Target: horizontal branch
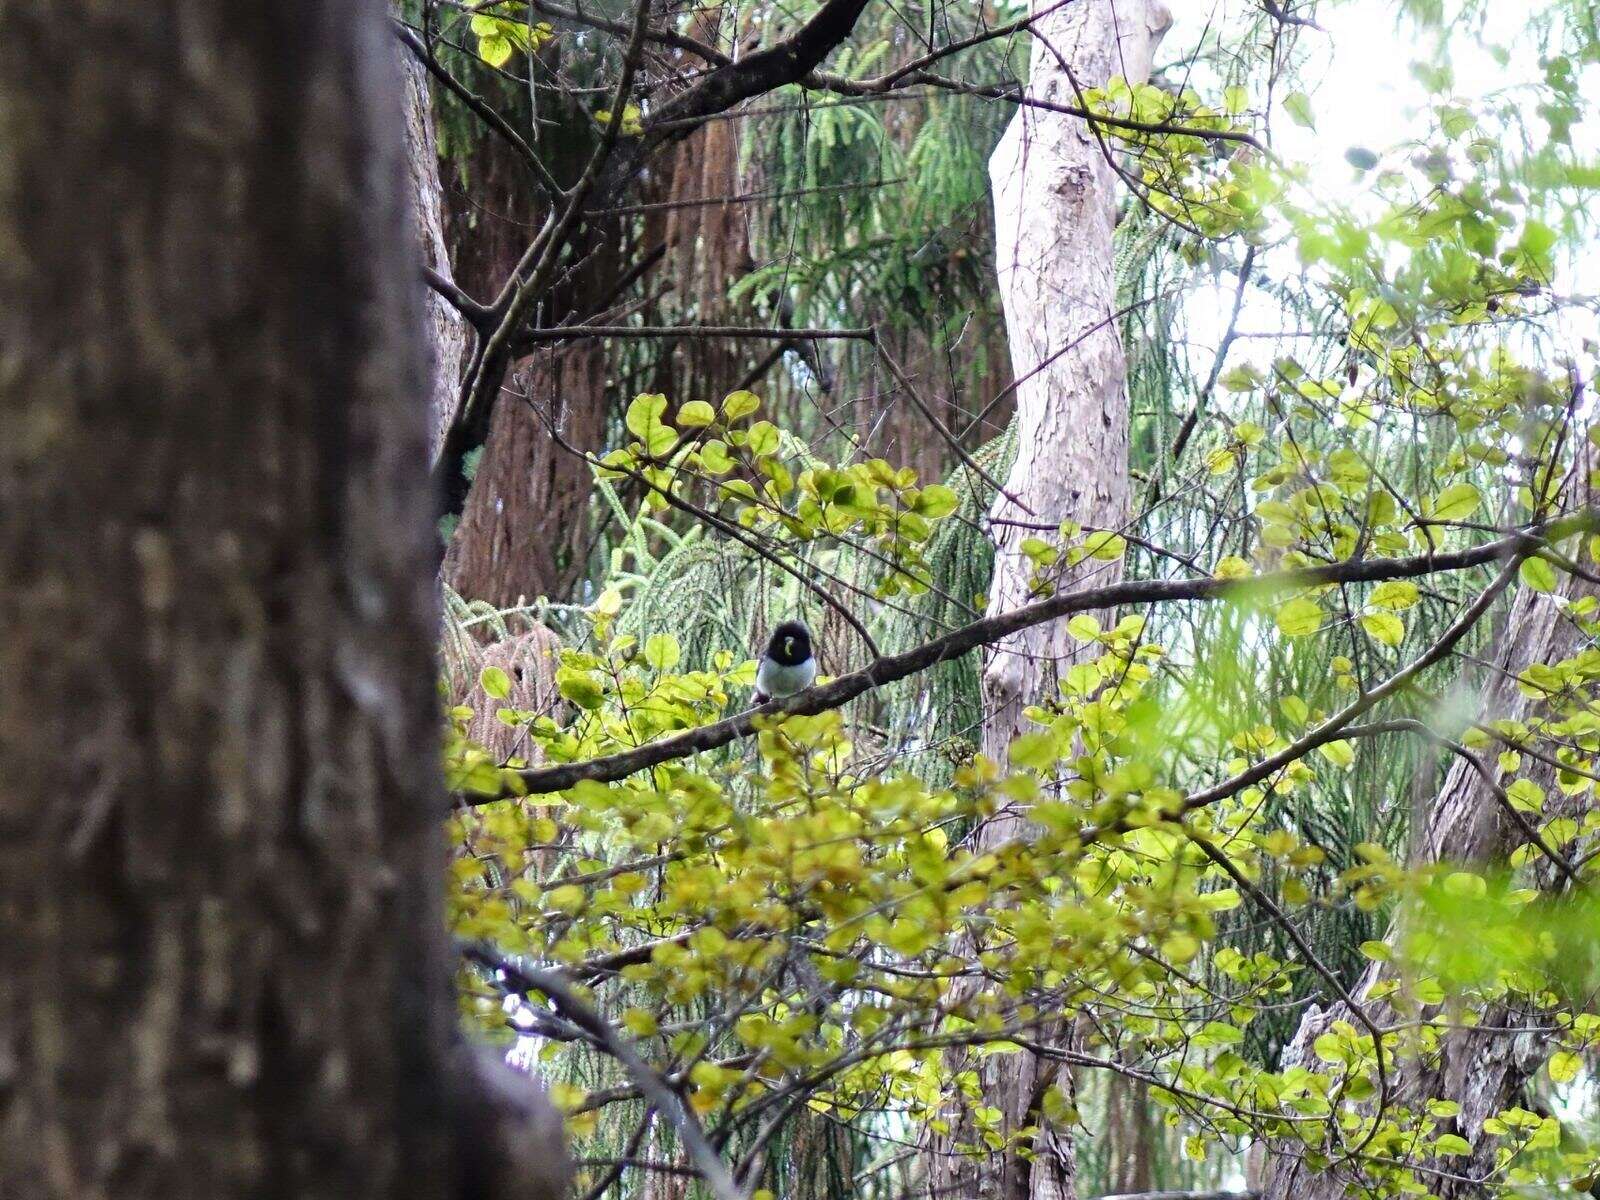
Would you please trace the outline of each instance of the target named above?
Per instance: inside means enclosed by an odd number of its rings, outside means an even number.
[[[826,56],[850,35],[867,4],[867,0],[826,0],[813,15],[788,38],[714,70],[689,89],[665,103],[646,125],[647,141],[661,136],[657,131],[664,126],[674,129],[667,140],[675,140],[708,116],[730,109],[742,101],[804,78],[821,65]]]
[[[791,329],[761,326],[713,326],[685,324],[664,326],[587,325],[557,326],[523,331],[519,336],[524,341],[553,341],[577,338],[741,338],[791,340],[795,341],[840,339],[872,340],[876,337],[874,328],[849,328],[833,329],[809,328]]]
[[[565,790],[584,780],[612,782],[660,764],[718,748],[754,733],[757,719],[797,715],[813,715],[839,707],[865,693],[906,678],[1037,625],[1079,613],[1131,605],[1138,606],[1189,600],[1245,599],[1331,583],[1356,583],[1411,578],[1484,566],[1536,547],[1544,540],[1600,529],[1600,510],[1585,509],[1566,518],[1458,552],[1353,561],[1232,580],[1218,578],[1131,581],[1059,595],[1005,613],[980,619],[903,653],[877,659],[866,668],[787,698],[630,750],[580,762],[544,766],[520,772],[520,781],[528,794],[547,794]],[[497,796],[467,797],[466,803],[477,805],[516,795],[506,790]]]
[[[904,176],[886,179],[826,185],[798,189],[728,194],[666,201],[632,204],[615,207],[589,210],[586,215],[592,217],[638,215],[655,212],[682,210],[688,208],[738,205],[773,200],[786,200],[809,196],[864,190],[901,184],[907,181]]]

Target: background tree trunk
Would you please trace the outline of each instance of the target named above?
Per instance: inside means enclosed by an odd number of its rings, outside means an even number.
[[[1419,1111],[1432,1098],[1457,1101],[1461,1113],[1441,1125],[1441,1132],[1456,1132],[1474,1146],[1471,1158],[1452,1157],[1436,1165],[1451,1175],[1482,1179],[1495,1168],[1495,1139],[1482,1135],[1483,1120],[1518,1102],[1518,1095],[1549,1051],[1533,1038],[1490,1031],[1529,1024],[1529,1014],[1489,1004],[1477,1029],[1444,1034],[1437,1055],[1403,1058],[1391,1072],[1392,1102]],[[1545,706],[1523,694],[1515,680],[1530,664],[1557,664],[1581,652],[1591,640],[1561,611],[1554,596],[1521,588],[1497,636],[1492,669],[1483,672],[1481,722],[1503,720],[1537,722]],[[1426,826],[1414,832],[1412,857],[1419,862],[1449,862],[1486,867],[1501,864],[1524,837],[1477,770],[1456,756],[1426,817]],[[1263,1200],[1339,1200],[1359,1189],[1345,1172],[1308,1169],[1294,1147],[1269,1156],[1261,1190]],[[1319,1067],[1313,1047],[1316,1038],[1338,1020],[1351,1020],[1349,1008],[1340,1001],[1325,1011],[1310,1007],[1279,1067]],[[1579,812],[1583,797],[1567,798],[1557,789],[1554,770],[1530,759],[1521,773],[1545,789],[1549,800],[1541,820]],[[1375,961],[1352,994],[1381,1027],[1395,1018],[1387,1003],[1366,1001],[1370,991],[1393,970]],[[1444,1176],[1422,1178],[1439,1200],[1462,1200],[1482,1194],[1481,1188]],[[1571,602],[1600,593],[1594,583],[1566,575],[1558,594]],[[1566,882],[1542,857],[1530,869],[1535,885],[1548,891]],[[1495,777],[1494,751],[1479,753]],[[1587,465],[1573,477],[1586,478]],[[1554,744],[1541,751],[1553,756]]]
[[[9,1199],[556,1196],[561,1161],[553,1115],[509,1069],[458,1044],[442,923],[433,596],[415,263],[407,254],[398,82],[380,5],[173,0],[145,6],[85,0],[68,20],[42,0],[9,0],[0,55],[0,427],[0,937],[0,1193]]]
[[[1113,250],[1119,184],[1106,157],[1110,152],[1086,122],[1048,109],[1019,108],[989,164],[995,206],[997,267],[1017,387],[1017,456],[1006,483],[1006,495],[998,496],[991,511],[997,553],[987,613],[1004,613],[1028,603],[1033,565],[1018,548],[1035,531],[1003,522],[1062,522],[1118,528],[1129,518],[1128,422],[1125,355],[1112,314],[1116,308]],[[1153,54],[1172,18],[1160,0],[1121,4],[1097,2],[1039,6],[1047,13],[1035,26],[1028,95],[1059,104],[1078,104],[1073,78],[1083,88],[1098,87],[1117,74],[1139,83],[1147,79]],[[1030,629],[990,648],[983,675],[988,717],[983,734],[983,752],[1003,762],[1010,742],[1027,726],[1021,708],[1054,693],[1056,678],[1079,654],[1061,621]],[[1095,584],[1115,583],[1122,568],[1096,562]],[[1081,577],[1064,580],[1063,588],[1083,583]]]
[[[1118,191],[1107,148],[1085,122],[1050,110],[1020,106],[989,163],[995,210],[997,268],[1016,385],[1018,455],[991,513],[997,550],[987,612],[999,615],[1029,602],[1033,567],[1018,546],[1035,531],[1008,521],[1061,523],[1063,519],[1115,529],[1126,521],[1129,498],[1126,365],[1116,325],[1113,247]],[[978,1060],[984,1103],[1001,1109],[1006,1136],[1030,1124],[1039,1127],[1025,1155],[1010,1151],[999,1164],[944,1156],[933,1158],[929,1174],[941,1195],[1002,1197],[1006,1200],[1071,1200],[1075,1195],[1075,1158],[1070,1130],[1053,1128],[1039,1109],[1045,1092],[1056,1084],[1072,1087],[1066,1070],[1019,1052]],[[1078,103],[1074,82],[1086,89],[1117,75],[1143,82],[1171,16],[1159,0],[1067,4],[1036,4],[1028,95],[1060,104]],[[1025,729],[1024,706],[1055,696],[1057,675],[1075,660],[1075,645],[1060,622],[1031,628],[988,649],[985,662],[983,752],[1004,763],[1011,741]],[[1017,835],[1024,817],[1003,814],[989,821],[978,834],[980,845],[991,846]],[[1120,564],[1096,563],[1095,583],[1111,583],[1121,574]],[[1081,585],[1084,571],[1060,586]]]
[[[412,216],[419,243],[421,261],[446,280],[452,280],[452,269],[446,243],[443,195],[427,71],[411,52],[397,43],[396,52],[402,66],[405,82],[406,151]],[[468,350],[470,330],[457,311],[433,289],[418,281],[424,300],[431,352],[430,377],[429,462],[436,458],[459,402],[459,386]]]
[[[588,516],[593,485],[593,470],[575,451],[597,452],[604,443],[609,394],[603,345],[590,339],[559,350],[538,352],[518,364],[495,411],[474,484],[452,543],[446,573],[451,585],[461,596],[506,608],[541,595],[565,597],[583,571],[590,533]],[[561,446],[551,429],[572,449]]]

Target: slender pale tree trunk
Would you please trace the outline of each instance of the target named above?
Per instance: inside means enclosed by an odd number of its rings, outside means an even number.
[[[1018,548],[1035,530],[1006,522],[1077,522],[1115,529],[1129,516],[1128,425],[1124,352],[1112,313],[1116,305],[1113,246],[1119,188],[1106,145],[1083,120],[1045,109],[1020,107],[989,164],[995,209],[998,272],[1017,387],[1017,455],[1003,494],[991,509],[997,553],[987,612],[1004,613],[1028,602],[1033,566]],[[1081,0],[1067,5],[1038,5],[1050,11],[1035,25],[1028,94],[1059,104],[1079,103],[1077,88],[1098,87],[1117,74],[1142,83],[1171,17],[1160,0]],[[1052,690],[1060,671],[1074,661],[1074,644],[1059,622],[1031,628],[994,646],[985,665],[984,684],[989,714],[982,741],[986,754],[1003,761],[1009,742],[1027,726],[1021,709]],[[1113,582],[1121,568],[1097,563],[1096,583]]]
[[[1441,1132],[1456,1132],[1474,1146],[1471,1158],[1451,1157],[1435,1164],[1449,1175],[1423,1176],[1422,1181],[1440,1200],[1467,1200],[1483,1191],[1452,1176],[1482,1179],[1494,1169],[1496,1139],[1483,1134],[1483,1120],[1510,1106],[1545,1056],[1536,1039],[1497,1031],[1528,1024],[1527,1014],[1491,1005],[1475,1030],[1452,1032],[1442,1038],[1437,1054],[1403,1057],[1391,1071],[1394,1103],[1418,1111],[1433,1097],[1459,1103],[1459,1115],[1441,1124]],[[1482,721],[1512,720],[1539,724],[1544,705],[1521,692],[1515,678],[1531,664],[1561,662],[1581,652],[1590,642],[1573,620],[1563,615],[1555,597],[1524,589],[1517,596],[1498,635],[1490,669],[1482,677]],[[1420,862],[1444,862],[1489,867],[1502,863],[1525,836],[1472,764],[1455,757],[1416,837],[1413,858]],[[1334,1200],[1363,1191],[1346,1172],[1308,1168],[1293,1146],[1270,1148],[1261,1191],[1263,1200]],[[1319,1069],[1312,1043],[1337,1020],[1352,1018],[1342,1001],[1325,1011],[1312,1007],[1283,1056],[1282,1069],[1302,1065]],[[1542,819],[1577,813],[1591,798],[1565,798],[1556,786],[1553,770],[1527,757],[1523,774],[1544,788],[1549,799]],[[1385,964],[1374,963],[1352,995],[1380,1026],[1395,1019],[1387,1003],[1367,1001],[1373,987],[1393,973]],[[1569,600],[1600,596],[1600,588],[1573,575],[1565,578],[1558,595]],[[1546,890],[1561,888],[1565,881],[1551,864],[1542,860],[1530,869],[1534,885]],[[1482,753],[1492,779],[1498,776],[1494,751]],[[1584,503],[1593,504],[1593,495],[1585,489]]]
[[[69,15],[45,0],[0,0],[0,584],[0,1197],[17,1200],[537,1198],[558,1194],[561,1157],[553,1116],[524,1080],[457,1041],[443,929],[432,582],[420,317],[405,217],[398,75],[378,0],[238,4],[232,0],[81,0]]]
[[[995,211],[997,267],[1017,388],[1017,457],[992,512],[997,553],[988,606],[990,616],[1027,604],[1033,567],[1018,547],[1034,530],[1012,522],[1076,522],[1118,528],[1129,516],[1128,425],[1124,353],[1116,327],[1113,244],[1119,190],[1106,145],[1084,121],[1043,108],[1020,106],[989,164]],[[1021,1052],[978,1061],[984,1103],[1002,1110],[1005,1135],[1032,1125],[1040,1130],[1026,1144],[984,1162],[935,1154],[930,1160],[929,1177],[937,1195],[1015,1200],[1072,1200],[1076,1170],[1071,1130],[1055,1128],[1039,1108],[1048,1088],[1071,1083],[1062,1069]],[[1029,96],[1062,104],[1078,104],[1078,90],[1102,85],[1114,75],[1143,82],[1171,16],[1159,0],[1084,0],[1066,5],[1037,3],[1030,65]],[[992,647],[985,662],[983,750],[1003,763],[1011,741],[1026,728],[1023,707],[1053,694],[1059,674],[1074,661],[1074,645],[1061,622],[1032,628]],[[978,836],[990,846],[1016,835],[1025,815],[1005,815],[990,821]],[[1097,562],[1103,573],[1095,582],[1112,582],[1121,568]],[[957,1129],[954,1141],[971,1140],[971,1130]],[[1062,586],[1081,584],[1082,574]]]

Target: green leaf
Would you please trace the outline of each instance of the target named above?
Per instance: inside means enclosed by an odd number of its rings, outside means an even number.
[[[648,445],[652,438],[653,431],[661,426],[661,419],[668,406],[667,398],[662,394],[639,394],[630,404],[626,412],[625,423],[630,432]]]
[[[1084,547],[1091,558],[1103,561],[1118,561],[1126,555],[1127,541],[1120,535],[1107,531],[1098,531],[1085,536]]]
[[[1389,612],[1377,612],[1363,615],[1359,621],[1368,635],[1378,642],[1392,647],[1397,646],[1403,641],[1406,632],[1405,625],[1401,618]]]
[[[1439,521],[1462,521],[1471,517],[1481,505],[1482,496],[1478,488],[1471,484],[1464,482],[1449,486],[1434,499],[1432,516]]]
[[[1546,593],[1554,591],[1558,583],[1556,571],[1549,562],[1541,558],[1534,557],[1524,560],[1519,569],[1519,577],[1523,584],[1537,592]]]
[[[563,697],[580,708],[590,711],[600,708],[604,700],[604,692],[600,685],[585,672],[564,668],[557,673],[558,689]]]
[[[701,447],[699,452],[701,464],[708,472],[718,475],[726,473],[735,465],[725,443],[719,440],[711,440]]]
[[[1276,626],[1286,637],[1301,637],[1315,634],[1321,627],[1326,613],[1317,602],[1307,597],[1298,597],[1288,601],[1279,608],[1276,615]]]
[[[1098,637],[1101,631],[1100,625],[1097,619],[1087,614],[1081,614],[1074,617],[1068,622],[1067,631],[1071,637],[1080,642],[1087,642],[1092,641]]]
[[[510,677],[502,668],[490,666],[483,669],[480,674],[480,685],[488,696],[494,699],[503,700],[509,698],[511,690]]]
[[[1050,732],[1032,732],[1023,734],[1012,741],[1009,750],[1010,761],[1016,766],[1044,771],[1054,765],[1057,755],[1057,740]]]
[[[1335,740],[1317,748],[1321,756],[1338,766],[1345,768],[1352,766],[1355,760],[1354,748],[1348,740]]]
[[[760,400],[755,394],[746,390],[740,390],[729,394],[723,401],[722,412],[725,419],[730,422],[738,420],[755,412],[760,408]]]
[[[1538,813],[1542,812],[1546,799],[1546,794],[1543,788],[1533,781],[1525,778],[1521,778],[1513,781],[1506,789],[1507,797],[1513,807],[1521,811]]]
[[[657,633],[647,639],[644,650],[644,656],[647,664],[657,671],[667,671],[677,666],[680,660],[681,651],[677,638],[669,633]]]
[[[486,64],[495,68],[503,67],[512,57],[514,46],[509,39],[496,34],[479,38],[478,47],[479,55]]]
[[[1368,148],[1359,146],[1353,146],[1346,150],[1344,157],[1352,166],[1361,171],[1368,171],[1377,165],[1379,160],[1378,155]]]
[[[1412,582],[1405,580],[1392,580],[1381,583],[1375,587],[1369,597],[1369,602],[1375,606],[1397,611],[1409,608],[1418,602],[1419,594],[1417,586]]]
[[[1344,1038],[1335,1032],[1325,1032],[1315,1039],[1313,1045],[1314,1053],[1324,1062],[1335,1064],[1347,1063],[1351,1057],[1351,1050]]]
[[[1464,1138],[1455,1134],[1443,1134],[1437,1138],[1434,1144],[1434,1150],[1437,1155],[1469,1156],[1472,1152],[1472,1147]]]
[[[1578,1054],[1563,1050],[1553,1054],[1546,1065],[1551,1082],[1560,1083],[1568,1082],[1577,1076],[1582,1064],[1582,1059]]]
[[[762,419],[750,427],[748,446],[751,452],[759,456],[771,455],[777,453],[780,443],[779,430],[771,423]]]
[[[930,519],[941,519],[956,511],[959,504],[959,499],[953,489],[941,484],[932,484],[919,491],[913,510]]]
[[[1305,93],[1295,92],[1286,96],[1283,101],[1285,110],[1295,123],[1309,129],[1314,127],[1314,120],[1310,99]]]
[[[679,409],[677,415],[677,425],[686,428],[697,428],[711,425],[717,417],[712,405],[704,401],[696,400],[683,404]]]

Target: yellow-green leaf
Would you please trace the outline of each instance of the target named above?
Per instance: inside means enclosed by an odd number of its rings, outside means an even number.
[[[1037,770],[1047,769],[1055,763],[1057,742],[1053,735],[1047,732],[1032,732],[1023,734],[1012,741],[1009,750],[1009,758],[1014,765]]]
[[[1307,597],[1298,597],[1288,601],[1278,609],[1275,620],[1279,631],[1289,637],[1302,637],[1316,633],[1321,627],[1326,612],[1317,602]]]
[[[680,427],[697,428],[711,425],[717,417],[715,411],[709,403],[699,400],[684,403],[678,410],[677,423]]]
[[[1074,617],[1068,622],[1067,631],[1071,637],[1080,642],[1092,641],[1100,635],[1101,629],[1098,619],[1086,614],[1081,614]]]
[[[740,390],[729,394],[723,401],[722,411],[725,419],[729,421],[736,421],[757,411],[760,406],[760,400],[755,394],[747,390]]]
[[[948,516],[958,508],[959,500],[953,489],[941,484],[932,484],[921,490],[917,497],[914,508],[919,514],[931,519],[938,519]]]
[[[649,441],[652,429],[659,425],[668,405],[667,397],[662,394],[639,394],[630,404],[626,412],[625,421],[627,428],[642,441]]]
[[[1099,531],[1085,536],[1084,547],[1091,558],[1104,561],[1117,561],[1124,557],[1127,545],[1126,540],[1118,534],[1107,531]]]
[[[1418,601],[1419,595],[1417,585],[1407,580],[1390,580],[1379,584],[1373,589],[1368,602],[1378,607],[1399,611],[1414,606]]]
[[[1435,498],[1432,515],[1436,520],[1447,521],[1462,521],[1472,516],[1478,509],[1482,500],[1481,493],[1473,484],[1463,482],[1448,487]]]
[[[1541,558],[1534,557],[1524,560],[1519,569],[1519,577],[1523,584],[1537,592],[1546,593],[1554,591],[1559,581],[1556,572],[1549,562]]]
[[[772,455],[778,451],[780,442],[779,430],[772,423],[763,420],[757,422],[750,427],[748,435],[748,446],[751,452],[759,456]]]
[[[510,696],[511,684],[508,674],[501,668],[492,666],[484,668],[480,674],[480,685],[488,696],[495,699],[504,700]]]
[[[1405,636],[1405,625],[1401,618],[1390,612],[1376,612],[1363,615],[1359,621],[1367,634],[1375,640],[1391,647],[1399,645]]]
[[[1581,1057],[1575,1053],[1563,1050],[1553,1054],[1549,1060],[1547,1067],[1550,1079],[1557,1083],[1567,1082],[1576,1077],[1582,1064]]]
[[[678,641],[674,635],[665,632],[651,635],[645,643],[644,655],[647,664],[657,671],[670,670],[679,664],[681,652]]]

